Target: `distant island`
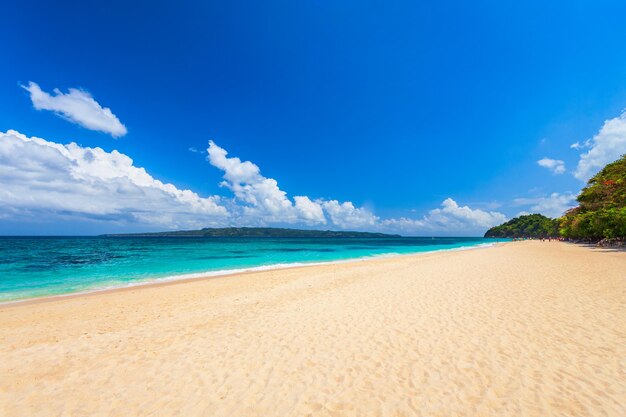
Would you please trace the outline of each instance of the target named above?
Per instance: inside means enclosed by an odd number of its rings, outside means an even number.
[[[345,231],[317,230],[310,230],[283,228],[241,227],[229,227],[227,228],[205,228],[198,230],[175,231],[165,232],[141,233],[119,234],[106,234],[101,236],[106,237],[189,237],[212,238],[251,237],[258,238],[397,238],[401,235],[367,232]]]

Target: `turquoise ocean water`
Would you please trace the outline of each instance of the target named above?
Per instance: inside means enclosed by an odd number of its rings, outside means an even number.
[[[235,272],[240,270],[269,268],[303,264],[336,261],[385,255],[413,253],[462,248],[495,243],[497,239],[469,238],[288,238],[156,238],[126,237],[122,238],[104,237],[0,237],[0,302],[133,285],[144,282]]]

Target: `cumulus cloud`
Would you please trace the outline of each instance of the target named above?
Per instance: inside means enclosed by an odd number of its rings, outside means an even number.
[[[412,219],[404,218],[383,220],[382,225],[391,229],[420,231],[425,232],[454,232],[483,231],[493,226],[503,223],[506,219],[505,215],[496,211],[487,211],[479,209],[473,209],[468,206],[459,206],[457,202],[451,198],[447,198],[442,202],[441,207],[430,210],[426,215],[419,219]]]
[[[322,202],[322,206],[330,218],[333,224],[335,224],[342,228],[371,228],[377,225],[379,218],[365,208],[359,208],[354,206],[352,202],[347,202],[341,203],[336,200],[332,200]]]
[[[317,202],[312,201],[309,197],[305,196],[295,196],[294,198],[296,211],[300,216],[306,223],[313,223],[326,224],[326,218],[323,210],[321,205]]]
[[[556,193],[556,192],[546,196],[527,198],[518,198],[513,201],[514,205],[521,206],[528,206],[528,209],[517,214],[539,213],[552,218],[559,217],[566,211],[576,205],[576,195],[569,193]]]
[[[227,188],[233,192],[237,200],[245,204],[242,210],[242,220],[251,219],[260,220],[264,223],[304,223],[308,225],[330,225],[342,229],[373,229],[379,227],[379,218],[366,208],[355,206],[351,201],[341,202],[337,200],[312,199],[306,196],[293,196],[293,202],[289,199],[286,192],[280,189],[276,180],[262,176],[258,166],[250,161],[242,161],[236,157],[229,157],[227,151],[210,140],[207,152],[207,158],[211,164],[224,172],[222,186]]]
[[[548,169],[557,175],[562,174],[566,171],[565,164],[563,160],[557,160],[545,157],[545,158],[538,160],[537,163],[540,166]]]
[[[304,222],[309,225],[329,224],[335,227],[343,229],[383,230],[399,232],[451,232],[456,232],[483,230],[507,220],[502,213],[471,208],[467,206],[460,206],[453,200],[449,198],[444,201],[441,208],[434,209],[421,219],[416,220],[404,218],[383,220],[366,208],[356,206],[350,201],[342,202],[335,200],[311,199],[305,196],[295,196],[293,203],[287,196],[286,192],[280,189],[276,180],[262,176],[259,167],[250,161],[242,161],[236,157],[229,157],[227,151],[211,141],[207,150],[209,162],[224,172],[222,186],[232,191],[237,199],[245,204],[242,210],[242,218],[261,220],[265,223],[279,222],[288,223]]]
[[[506,215],[495,211],[486,211],[479,209],[472,209],[467,206],[460,206],[452,198],[447,198],[442,202],[442,207],[430,211],[423,219],[432,227],[436,227],[460,230],[470,227],[483,228],[488,228],[506,221]]]
[[[589,151],[580,155],[580,157],[574,176],[582,181],[586,181],[607,164],[616,160],[626,153],[626,110],[618,117],[605,121],[598,133],[588,142]]]
[[[109,108],[103,107],[87,92],[80,89],[70,88],[68,93],[63,93],[58,89],[54,89],[52,95],[42,90],[37,83],[29,82],[28,86],[21,86],[30,93],[31,100],[35,109],[52,111],[58,115],[72,122],[80,125],[88,129],[107,133],[114,137],[119,137],[127,134],[127,129],[113,113]]]
[[[301,195],[291,198],[279,186],[276,180],[262,175],[259,167],[252,162],[229,156],[226,150],[210,141],[207,151],[208,162],[223,172],[221,186],[233,193],[232,197],[210,196],[202,197],[190,190],[183,190],[154,178],[145,169],[136,166],[131,158],[117,151],[107,152],[100,148],[83,147],[75,143],[62,144],[35,137],[28,137],[16,131],[10,130],[0,136],[0,220],[47,219],[99,220],[127,226],[141,226],[165,229],[235,226],[247,225],[251,226],[292,224],[343,229],[392,231],[399,233],[449,233],[456,232],[477,234],[506,219],[501,213],[460,206],[452,199],[446,199],[440,208],[433,209],[420,219],[382,219],[366,208],[357,206],[349,201],[315,199]]]
[[[10,130],[5,133],[0,133],[0,211],[5,217],[16,215],[53,218],[54,216],[71,215],[75,217],[119,221],[135,224],[145,224],[169,228],[192,227],[223,223],[228,216],[226,208],[221,205],[218,197],[204,198],[189,190],[181,190],[173,185],[156,180],[142,168],[135,166],[132,159],[117,151],[107,152],[100,148],[81,147],[75,143],[65,145],[34,137],[28,137],[16,131]]]
[[[260,220],[264,223],[292,223],[303,222],[310,225],[321,224],[326,224],[327,221],[320,203],[312,200],[305,196],[295,196],[293,202],[287,197],[287,193],[280,189],[276,180],[262,176],[258,166],[249,161],[242,161],[236,157],[229,157],[227,151],[210,141],[207,150],[207,160],[214,166],[224,172],[223,176],[224,180],[220,185],[232,191],[236,199],[243,203],[242,216]]]

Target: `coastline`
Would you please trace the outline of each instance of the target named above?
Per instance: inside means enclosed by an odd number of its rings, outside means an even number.
[[[368,261],[371,260],[407,256],[425,255],[433,253],[479,249],[484,249],[509,242],[491,242],[446,249],[436,249],[418,252],[404,253],[389,253],[352,258],[318,262],[305,262],[283,263],[244,268],[228,269],[181,274],[132,281],[125,284],[101,287],[96,287],[87,290],[35,297],[31,297],[0,302],[0,307],[53,301],[61,299],[104,293],[128,290],[144,287],[159,286],[222,277],[229,277],[245,274],[252,274],[266,271],[283,270],[316,266]]]
[[[502,244],[482,250],[442,251],[342,263],[255,272],[182,282],[178,281],[0,308],[0,374],[0,410],[11,416],[88,415],[185,416],[390,416],[413,415],[549,416],[554,415],[621,416],[626,411],[623,360],[626,355],[626,253],[553,242],[526,241]]]

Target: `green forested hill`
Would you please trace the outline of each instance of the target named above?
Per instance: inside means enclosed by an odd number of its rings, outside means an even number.
[[[485,233],[485,237],[505,238],[528,237],[535,237],[539,238],[548,237],[558,237],[558,221],[539,214],[531,214],[529,215],[523,215],[512,219],[501,225],[493,227]]]
[[[605,166],[601,171],[588,181],[587,185],[581,192],[577,198],[579,206],[570,210],[559,219],[551,219],[539,214],[521,216],[488,230],[484,237],[561,237],[595,241],[603,239],[609,239],[621,241],[626,238],[626,154],[618,160]]]
[[[607,238],[626,238],[626,155],[618,160],[605,166],[600,172],[590,179],[587,185],[581,192],[577,198],[579,206],[567,212],[560,220],[560,232],[563,237],[593,240]]]
[[[198,230],[181,231],[146,233],[126,234],[104,235],[106,237],[222,237],[254,237],[277,238],[292,238],[296,237],[307,238],[368,238],[401,237],[398,235],[393,235],[378,233],[346,231],[314,230],[306,230],[282,228],[242,227],[230,227],[226,228],[206,228]]]

